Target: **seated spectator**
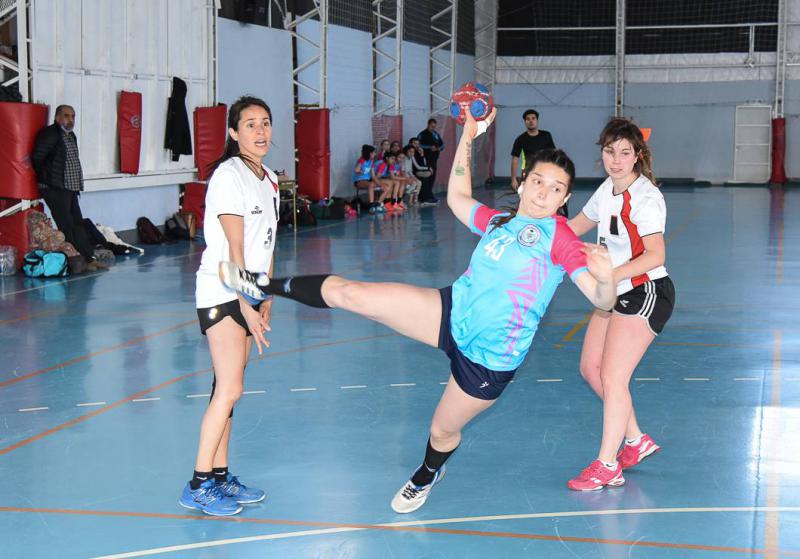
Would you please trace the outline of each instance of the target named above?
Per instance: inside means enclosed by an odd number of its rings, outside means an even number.
[[[402,171],[402,176],[406,183],[406,194],[408,194],[408,201],[409,205],[416,205],[419,191],[421,186],[421,180],[414,175],[413,166],[415,148],[408,144],[398,156]]]
[[[379,163],[375,171],[375,179],[387,195],[388,202],[383,203],[387,211],[400,210],[404,210],[405,207],[401,199],[404,183],[399,175],[400,169],[395,157],[392,153],[388,153],[383,161]]]
[[[396,156],[396,157],[402,152],[400,144],[398,141],[392,141],[390,145],[389,152]]]
[[[388,139],[386,139],[381,141],[378,152],[377,159],[381,160],[386,158],[384,157],[389,153],[390,149],[390,143]]]
[[[356,163],[353,174],[353,184],[356,189],[367,189],[369,209],[370,213],[382,212],[386,211],[383,204],[387,191],[382,189],[381,185],[375,179],[375,168],[376,164],[375,155],[375,147],[370,145],[362,144],[361,156]],[[375,192],[376,190],[381,192],[379,200],[375,202]]]

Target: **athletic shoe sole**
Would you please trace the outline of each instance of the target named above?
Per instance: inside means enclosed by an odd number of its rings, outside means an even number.
[[[252,504],[260,502],[266,499],[266,494],[261,497],[257,499],[249,500],[243,500],[235,499],[237,503],[242,504]]]
[[[218,274],[220,279],[227,287],[240,292],[256,300],[264,300],[266,297],[262,290],[257,286],[241,280],[239,267],[233,262],[220,261],[218,269]]]
[[[200,506],[193,505],[189,505],[185,504],[179,499],[178,504],[185,508],[192,510],[199,510],[205,514],[212,516],[232,516],[240,513],[244,508],[240,506],[235,512],[225,513],[216,513],[205,510]]]

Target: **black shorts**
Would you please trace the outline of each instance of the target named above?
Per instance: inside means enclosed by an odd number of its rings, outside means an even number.
[[[626,315],[636,315],[646,319],[650,329],[656,335],[660,334],[671,315],[675,302],[675,293],[674,286],[670,278],[666,277],[646,282],[625,293],[618,296],[613,310],[618,313]]]
[[[451,373],[461,389],[469,395],[482,400],[496,400],[513,378],[516,369],[511,371],[495,371],[473,362],[461,352],[452,336],[450,318],[452,306],[452,287],[448,286],[439,290],[442,304],[442,311],[438,347],[449,356]]]
[[[233,300],[213,307],[203,308],[198,308],[197,311],[201,333],[206,336],[206,330],[219,322],[228,315],[245,330],[247,336],[252,336],[240,308],[240,304],[238,298]]]

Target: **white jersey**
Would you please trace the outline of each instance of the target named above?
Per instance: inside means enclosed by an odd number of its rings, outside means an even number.
[[[244,218],[244,256],[246,269],[258,272],[268,271],[273,253],[277,231],[279,200],[277,176],[269,169],[264,167],[266,173],[263,180],[258,180],[254,172],[238,157],[233,157],[221,164],[214,172],[209,182],[205,200],[204,236],[207,246],[202,255],[200,267],[196,275],[196,308],[207,308],[237,299],[236,291],[226,287],[220,280],[218,274],[219,261],[230,261],[229,244],[219,220],[220,215],[236,215]]]
[[[646,177],[640,175],[622,194],[614,195],[611,177],[605,180],[582,209],[583,213],[591,220],[597,223],[598,234],[597,243],[607,246],[613,265],[617,267],[640,256],[644,251],[643,236],[665,232],[666,212],[666,205],[661,191]],[[617,295],[625,293],[646,282],[667,276],[667,269],[662,265],[633,278],[625,279],[617,284]]]

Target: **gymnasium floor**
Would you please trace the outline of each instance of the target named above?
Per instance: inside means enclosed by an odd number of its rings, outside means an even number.
[[[665,450],[626,474],[626,486],[592,493],[569,492],[564,483],[596,456],[601,428],[601,404],[578,375],[578,357],[589,305],[568,280],[561,286],[537,335],[531,355],[499,403],[466,429],[461,447],[448,464],[448,474],[421,510],[406,516],[393,514],[388,501],[422,459],[430,417],[449,373],[445,354],[397,336],[384,327],[344,313],[309,309],[285,300],[275,303],[271,349],[247,368],[246,392],[235,411],[231,467],[247,483],[267,489],[268,499],[231,519],[215,519],[178,507],[177,499],[192,470],[199,424],[211,382],[209,353],[195,321],[193,291],[202,243],[150,248],[144,257],[121,260],[111,271],[67,280],[34,281],[17,276],[0,279],[0,330],[4,349],[0,371],[0,532],[3,558],[169,557],[236,558],[600,558],[800,557],[800,324],[800,193],[762,188],[691,188],[665,188],[669,212],[667,265],[678,291],[676,313],[637,371],[632,387],[641,423]],[[464,270],[476,240],[443,206],[391,216],[332,222],[280,236],[276,275],[337,271],[352,278],[408,282],[437,288],[451,282]],[[576,212],[591,192],[577,191],[570,208]],[[493,204],[496,191],[478,191],[477,196]]]

